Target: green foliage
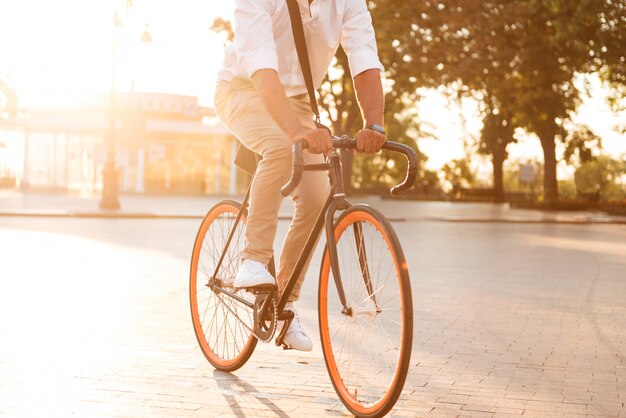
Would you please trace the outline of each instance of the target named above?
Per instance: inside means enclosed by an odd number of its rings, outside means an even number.
[[[564,158],[565,161],[570,162],[576,157],[581,164],[592,161],[594,158],[593,152],[602,148],[602,143],[601,138],[596,135],[588,126],[576,126],[564,135],[561,140],[565,143]]]
[[[576,188],[579,194],[584,194],[586,195],[599,193],[605,176],[601,166],[598,161],[590,161],[581,165],[576,171],[574,176]]]
[[[404,178],[407,168],[407,162],[405,157],[399,154],[384,151],[375,155],[355,155],[352,162],[352,185],[356,190],[385,193],[386,189],[401,182]],[[415,118],[411,114],[407,115],[394,114],[386,117],[386,130],[388,139],[408,145],[417,150],[418,163],[422,168],[428,158],[418,150],[415,138],[420,135],[421,127]],[[421,172],[419,178],[425,173]]]
[[[626,186],[614,183],[608,183],[605,187],[601,192],[600,197],[601,202],[616,203],[626,203]]]
[[[574,200],[578,196],[575,183],[573,180],[563,180],[559,182],[559,199],[564,200]]]
[[[543,189],[548,200],[554,200],[558,195],[555,143],[560,137],[566,145],[566,157],[570,160],[575,156],[582,162],[593,158],[593,151],[599,144],[590,132],[580,129],[570,134],[561,134],[569,118],[580,102],[579,92],[573,84],[577,74],[598,72],[613,88],[612,104],[619,106],[626,94],[626,2],[622,0],[440,0],[436,1],[368,0],[376,31],[380,57],[392,89],[386,96],[387,129],[395,134],[391,137],[416,147],[416,139],[425,135],[418,125],[412,126],[405,120],[406,112],[419,98],[418,87],[459,86],[459,94],[473,96],[483,103],[484,126],[478,151],[493,156],[494,174],[507,156],[506,146],[514,140],[513,131],[519,126],[537,134],[541,141],[544,154]],[[360,127],[360,119],[345,55],[340,49],[336,57],[336,67],[322,85],[322,106],[331,120],[336,133],[354,134]],[[375,187],[377,182],[400,180],[402,160],[391,164],[384,155],[371,158],[357,157],[354,164],[354,186],[362,188]],[[447,166],[448,176],[460,175],[458,163]],[[510,173],[503,175],[504,190],[509,188]],[[216,22],[212,27],[229,29],[224,22]]]
[[[332,129],[335,134],[340,135],[346,134],[350,135],[354,135],[362,126],[360,114],[360,110],[357,103],[347,56],[344,50],[340,47],[337,52],[330,71],[326,75],[322,83],[319,104],[332,124]]]
[[[601,156],[596,159],[584,163],[576,170],[574,179],[578,195],[582,197],[596,196],[602,201],[622,201],[626,196],[626,185],[619,183],[626,174],[626,163],[606,156]]]
[[[324,114],[331,122],[333,132],[338,135],[346,134],[353,137],[362,127],[362,120],[345,51],[339,47],[332,67],[323,80],[320,93],[321,99],[319,103]],[[377,155],[359,155],[354,157],[345,154],[343,160],[344,167],[351,167],[352,174],[350,179],[345,179],[353,188],[361,191],[380,192],[398,183],[403,179],[406,172],[407,164],[403,156],[396,154],[383,152]],[[426,136],[415,114],[411,112],[412,103],[405,95],[404,100],[395,100],[393,95],[387,95],[385,107],[386,111],[385,124],[388,139],[408,145],[418,151],[418,158],[421,166],[426,157],[417,150],[417,138]],[[348,175],[350,170],[344,170]]]
[[[439,173],[435,171],[424,169],[420,177],[421,181],[419,185],[419,189],[420,193],[431,195],[439,195],[443,194],[442,186],[439,177]]]
[[[520,161],[514,161],[507,164],[504,171],[504,188],[505,192],[540,192],[543,184],[543,164],[538,161],[528,161],[524,162]],[[534,180],[531,184],[522,184],[520,181],[520,172],[523,164],[529,164],[534,166],[536,174]]]
[[[516,142],[514,136],[514,127],[510,115],[502,114],[493,108],[491,111],[485,113],[483,120],[483,127],[481,131],[481,140],[479,144],[478,151],[484,155],[490,155],[503,160],[507,158],[506,146],[510,143]]]
[[[467,158],[462,158],[458,159],[455,159],[446,164],[442,169],[445,181],[448,188],[460,187],[469,188],[475,183],[476,177],[475,173],[471,166],[471,161]]]
[[[234,41],[234,33],[231,22],[220,17],[217,17],[208,28],[214,32],[224,35],[227,43]]]
[[[557,121],[565,121],[581,100],[573,82],[576,74],[603,71],[612,82],[624,85],[626,80],[626,6],[623,1],[603,0],[509,0],[505,1],[447,0],[411,2],[396,0],[377,0],[373,11],[377,28],[385,38],[378,41],[388,69],[400,91],[412,91],[418,86],[432,86],[461,82],[467,90],[491,102],[491,108],[504,115],[510,115],[510,125],[526,128],[539,136],[544,150],[545,170],[544,189],[549,200],[557,197],[555,140],[560,128]],[[489,153],[490,147],[486,143],[484,150]]]

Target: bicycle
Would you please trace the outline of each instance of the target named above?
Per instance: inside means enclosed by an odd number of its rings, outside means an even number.
[[[367,205],[349,203],[345,197],[339,150],[355,148],[355,140],[345,137],[333,137],[333,149],[324,164],[303,165],[302,155],[303,143],[293,145],[293,168],[290,180],[282,189],[283,196],[287,196],[295,189],[304,171],[329,171],[331,192],[311,232],[283,293],[279,296],[275,286],[248,289],[234,288],[232,284],[239,264],[239,253],[242,248],[250,188],[241,203],[231,200],[223,200],[211,208],[200,225],[192,253],[190,279],[190,302],[193,326],[200,348],[207,359],[216,369],[231,372],[243,366],[251,356],[258,341],[270,342],[276,333],[278,321],[286,321],[275,341],[279,347],[293,317],[293,312],[283,309],[309,254],[314,250],[318,236],[324,227],[327,240],[320,269],[318,299],[318,314],[321,343],[326,366],[335,391],[348,410],[358,417],[382,416],[394,406],[402,390],[408,371],[412,347],[413,313],[409,273],[402,249],[392,226],[382,213]],[[403,153],[409,161],[406,179],[390,191],[395,196],[407,190],[415,181],[417,170],[417,156],[409,146],[388,141],[382,149]],[[267,266],[275,277],[275,266],[273,258]]]

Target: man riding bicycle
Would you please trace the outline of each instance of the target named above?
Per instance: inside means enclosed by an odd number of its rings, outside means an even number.
[[[324,154],[332,149],[330,131],[316,125],[296,51],[286,0],[236,0],[234,20],[235,43],[227,48],[222,68],[219,72],[215,98],[215,109],[220,119],[247,148],[262,156],[251,187],[245,246],[241,255],[242,262],[234,282],[234,287],[245,288],[278,284],[278,291],[282,292],[294,268],[301,250],[329,194],[328,174],[324,172],[308,172],[291,195],[295,208],[295,214],[285,239],[275,280],[266,267],[273,255],[273,245],[282,198],[280,189],[289,177],[292,165],[292,144],[305,140],[309,148],[304,153],[304,164],[324,163]],[[365,0],[297,0],[301,12],[314,86],[319,87],[340,44],[347,54],[364,127],[355,137],[357,152],[377,153],[386,141],[383,125],[384,99],[380,73],[383,69],[378,57],[374,31]],[[291,349],[310,351],[313,344],[299,321],[293,303],[297,301],[306,270],[306,266],[284,309],[294,311],[294,318],[284,337],[284,344]]]

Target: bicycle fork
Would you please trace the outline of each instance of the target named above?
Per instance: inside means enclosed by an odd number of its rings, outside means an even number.
[[[345,198],[343,179],[342,175],[340,154],[337,150],[333,150],[331,157],[331,176],[334,184],[333,199],[326,212],[325,224],[326,228],[327,245],[333,276],[337,290],[339,299],[342,305],[342,314],[349,316],[354,314],[352,307],[348,307],[340,271],[337,253],[337,244],[334,232],[335,227],[334,216],[337,210],[347,210],[351,205]],[[369,298],[371,298],[377,310],[379,309],[377,305],[367,261],[367,255],[365,249],[361,223],[354,223],[354,232],[360,269]]]
[[[340,270],[337,252],[337,243],[334,233],[335,225],[333,221],[334,217],[334,213],[338,210],[344,210],[351,206],[348,202],[343,199],[338,199],[331,204],[326,214],[326,226],[327,248],[329,255],[333,277],[336,287],[339,299],[342,305],[342,314],[352,317],[355,313],[352,307],[348,306]],[[354,231],[354,235],[360,270],[368,296],[373,302],[377,312],[379,309],[376,301],[376,297],[372,282],[367,260],[367,256],[361,224],[357,222],[353,225]]]

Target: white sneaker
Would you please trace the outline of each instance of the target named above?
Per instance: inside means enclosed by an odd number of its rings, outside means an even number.
[[[294,313],[294,317],[284,337],[283,342],[288,348],[300,351],[311,351],[313,347],[312,341],[306,332],[299,319],[297,312],[294,307],[293,302],[288,302],[285,306],[285,310],[291,311]]]
[[[242,263],[232,285],[236,288],[247,288],[259,286],[275,285],[275,278],[269,273],[264,264],[256,261],[247,259]]]

